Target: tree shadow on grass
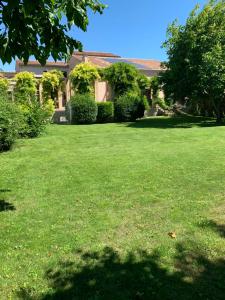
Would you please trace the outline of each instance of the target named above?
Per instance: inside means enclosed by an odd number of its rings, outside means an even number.
[[[220,224],[212,220],[210,220],[202,222],[199,226],[202,228],[207,228],[212,230],[217,233],[222,237],[225,238],[225,226],[224,224]]]
[[[207,127],[224,126],[224,124],[217,124],[213,118],[193,117],[153,117],[151,118],[139,120],[133,123],[129,123],[127,127],[138,128],[157,128],[161,129],[176,128],[182,128],[203,127]]]
[[[0,199],[0,212],[8,211],[12,211],[16,209],[14,205],[2,199]]]
[[[76,253],[74,261],[68,261],[60,262],[54,269],[50,269],[46,272],[46,276],[51,292],[44,294],[35,294],[35,291],[31,289],[21,289],[17,295],[20,299],[63,300],[124,300],[132,299],[161,300],[204,300],[224,300],[225,292],[225,260],[219,259],[213,262],[207,259],[205,255],[199,252],[198,248],[189,250],[185,249],[183,245],[177,244],[177,253],[174,259],[174,263],[175,271],[171,272],[167,268],[162,266],[159,253],[156,251],[150,254],[145,251],[130,252],[126,257],[121,257],[118,252],[111,248],[106,248],[100,252],[82,252]]]
[[[14,205],[10,203],[3,199],[0,199],[0,212],[8,211],[12,211],[16,209]],[[1,194],[12,191],[9,189],[0,189],[0,194],[3,193]]]

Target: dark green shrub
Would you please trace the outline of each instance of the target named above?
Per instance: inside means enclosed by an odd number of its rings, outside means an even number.
[[[20,114],[20,112],[15,104],[11,102],[6,98],[4,98],[0,97],[0,151],[5,151],[10,149],[18,136],[18,133],[21,126],[22,121],[22,117]]]
[[[115,116],[115,120],[120,122],[133,121],[144,116],[144,113],[147,108],[147,101],[146,97],[137,95],[138,94],[125,94],[116,99],[115,104],[115,113],[114,111]]]
[[[93,96],[88,94],[76,94],[76,95],[72,97],[67,105],[66,112],[67,118],[70,122],[72,124],[90,124],[96,122],[97,112],[98,111],[97,104]]]
[[[111,122],[113,121],[114,113],[114,107],[113,102],[108,101],[106,102],[97,102],[98,107],[97,122],[100,123],[104,123]]]

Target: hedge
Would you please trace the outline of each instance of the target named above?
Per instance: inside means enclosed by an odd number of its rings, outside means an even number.
[[[108,101],[106,102],[97,102],[98,109],[97,120],[98,123],[103,123],[112,122],[114,117],[114,106],[113,102]]]

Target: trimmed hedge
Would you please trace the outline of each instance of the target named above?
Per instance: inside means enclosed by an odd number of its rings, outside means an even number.
[[[134,121],[139,118],[142,118],[147,107],[147,101],[146,97],[137,95],[136,94],[132,94],[128,93],[130,94],[125,94],[119,97],[115,100],[115,120],[120,122],[133,121]]]
[[[67,120],[69,120],[71,124],[91,124],[96,122],[97,114],[98,110],[97,105],[93,96],[89,94],[77,94],[71,98],[67,105],[66,112]]]
[[[9,99],[0,98],[0,151],[5,151],[10,149],[18,136],[22,121],[22,117],[16,105],[8,100]]]
[[[103,123],[112,122],[114,117],[114,106],[113,102],[108,101],[106,102],[97,102],[98,109],[97,120],[98,123]]]

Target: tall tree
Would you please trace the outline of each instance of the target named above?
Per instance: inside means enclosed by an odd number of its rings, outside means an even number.
[[[225,110],[225,0],[216,1],[212,0],[200,11],[198,6],[193,10],[184,26],[179,25],[175,20],[168,28],[168,37],[164,45],[167,50],[169,60],[165,64],[166,70],[162,75],[162,81],[164,85],[164,89],[167,97],[173,98],[174,101],[185,101],[204,113],[216,115],[218,123],[222,120]]]
[[[102,13],[105,7],[99,0],[4,0],[0,2],[0,59],[4,62],[10,63],[13,59],[17,57],[27,63],[30,55],[34,55],[41,64],[45,64],[47,58],[51,55],[55,60],[60,59],[66,59],[75,49],[82,50],[82,46],[81,42],[71,37],[69,32],[73,25],[86,32],[89,21],[88,18],[88,9],[97,12]]]

